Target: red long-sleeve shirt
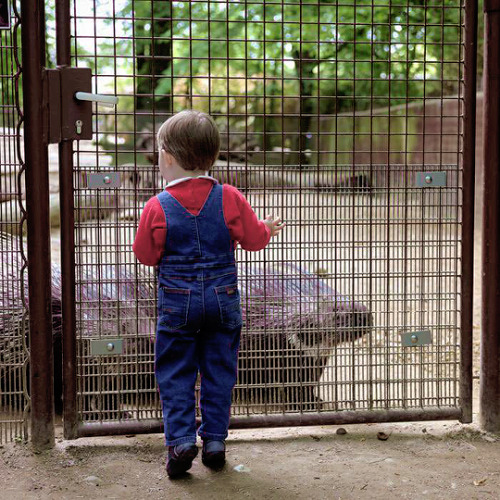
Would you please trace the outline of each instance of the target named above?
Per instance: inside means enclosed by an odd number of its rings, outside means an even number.
[[[270,237],[270,229],[263,221],[259,220],[245,197],[234,186],[223,184],[223,213],[226,224],[232,239],[241,245],[244,250],[257,251],[262,249],[268,244]],[[160,263],[165,247],[167,227],[164,212],[156,195],[147,202],[141,215],[138,228],[133,245],[133,250],[138,260],[145,265],[154,266]],[[182,181],[166,188],[171,195],[193,215],[198,215],[204,204],[215,181],[205,177],[201,177]]]

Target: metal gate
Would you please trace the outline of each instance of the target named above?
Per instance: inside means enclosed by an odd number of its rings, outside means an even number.
[[[155,131],[173,113],[190,107],[212,114],[222,132],[222,150],[212,172],[219,180],[239,187],[261,217],[272,211],[286,219],[287,229],[262,252],[237,254],[245,320],[231,423],[234,427],[441,419],[471,420],[472,300],[472,226],[474,171],[475,62],[475,2],[358,0],[354,3],[283,0],[92,2],[76,0],[56,2],[57,69],[48,76],[47,93],[62,89],[61,133],[46,132],[59,147],[60,230],[53,231],[54,263],[53,297],[59,292],[63,334],[62,352],[55,352],[55,366],[64,366],[63,377],[56,379],[56,403],[63,398],[65,437],[160,430],[161,410],[153,374],[153,340],[156,317],[155,271],[136,262],[131,246],[144,202],[162,189],[156,161]],[[74,104],[75,91],[94,93],[100,104]],[[114,109],[102,106],[110,95],[120,98]]]
[[[470,269],[462,266],[470,261],[471,185],[463,158],[471,139],[470,123],[464,122],[464,8],[458,0],[396,4],[376,0],[351,4],[297,1],[89,3],[75,0],[72,9],[72,65],[93,68],[93,92],[119,96],[119,105],[111,112],[98,106],[93,114],[93,141],[75,143],[74,161],[78,435],[152,427],[161,414],[153,377],[154,273],[133,260],[131,246],[143,203],[162,188],[157,172],[154,135],[160,124],[173,113],[190,107],[211,113],[221,129],[224,144],[213,174],[239,187],[259,213],[277,212],[288,222],[287,230],[262,253],[238,253],[245,319],[232,422],[233,426],[448,418],[470,420]]]
[[[0,443],[17,439],[26,440],[28,436],[28,423],[27,416],[29,409],[28,380],[28,323],[26,254],[24,249],[25,237],[24,173],[22,128],[23,116],[20,104],[19,88],[21,75],[20,54],[20,22],[15,3],[10,10],[6,4],[2,2],[0,11],[0,269]]]

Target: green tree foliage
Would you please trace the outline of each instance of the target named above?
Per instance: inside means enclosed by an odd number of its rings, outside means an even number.
[[[133,78],[133,91],[137,94],[136,107],[141,110],[153,109],[167,113],[188,107],[203,109],[215,115],[222,127],[255,132],[255,140],[265,149],[281,144],[279,134],[289,117],[298,122],[299,134],[293,148],[304,152],[308,149],[312,122],[317,116],[361,111],[458,93],[462,74],[464,10],[460,0],[356,0],[352,2],[325,0],[294,0],[162,1],[143,0],[123,3],[118,15],[131,21],[123,30],[126,36],[120,42],[119,52],[132,54],[129,65]]]
[[[408,6],[398,4],[392,8],[386,0],[357,0],[353,6],[340,5],[336,2],[307,0],[300,3],[287,4],[258,2],[247,4],[243,2],[172,2],[174,59],[173,77],[178,78],[193,78],[210,73],[213,78],[228,78],[230,72],[234,75],[253,75],[271,79],[277,77],[296,82],[296,92],[299,87],[298,78],[317,79],[310,84],[304,83],[304,89],[312,95],[323,80],[328,82],[325,90],[330,92],[341,85],[340,96],[372,95],[382,98],[405,96],[423,96],[422,88],[413,80],[428,80],[432,94],[439,94],[440,87],[431,83],[443,75],[456,78],[458,66],[463,16],[458,0],[412,0]],[[336,105],[336,110],[349,109],[355,105],[351,100],[342,98],[342,103]],[[372,93],[370,81],[354,86],[353,79],[376,79]],[[408,80],[410,87],[408,92],[395,82]],[[389,94],[389,80],[394,83]],[[367,107],[360,103],[355,103],[359,108]],[[255,91],[262,91],[262,87],[256,86]],[[196,61],[195,66],[189,57]]]
[[[150,109],[155,107],[161,110],[169,110],[171,105],[171,89],[168,71],[171,66],[172,50],[172,40],[171,1],[141,1],[137,2],[129,2],[120,14],[133,18],[130,34],[133,38],[133,52],[135,60],[135,73],[136,83],[135,88],[137,109]],[[157,99],[152,99],[156,93]]]
[[[156,35],[172,41],[172,59],[165,58],[164,78],[157,78],[155,91],[158,97],[168,95],[174,90],[174,108],[195,105],[215,114],[239,114],[259,124],[265,130],[271,129],[258,115],[300,114],[300,150],[307,150],[307,137],[312,117],[317,114],[329,114],[352,110],[358,111],[458,92],[462,35],[463,14],[459,0],[413,0],[403,3],[380,0],[358,0],[351,5],[342,2],[305,0],[301,2],[190,2],[184,1],[162,2],[170,4],[172,23],[163,25],[164,31]]]

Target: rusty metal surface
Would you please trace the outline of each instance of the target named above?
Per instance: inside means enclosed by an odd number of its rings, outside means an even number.
[[[30,319],[30,353],[37,353],[30,358],[31,417],[31,441],[36,450],[53,446],[54,440],[53,351],[51,301],[51,258],[49,204],[48,155],[47,143],[43,141],[41,132],[44,126],[43,114],[40,104],[43,100],[42,69],[45,63],[45,44],[44,3],[34,0],[21,0],[22,20],[23,92],[26,180],[27,231]]]
[[[94,109],[94,141],[75,142],[74,167],[75,208],[74,213],[77,402],[81,433],[98,423],[127,427],[127,422],[140,420],[146,427],[161,416],[152,370],[155,286],[154,273],[135,261],[131,247],[142,206],[162,188],[155,162],[155,133],[162,121],[174,112],[191,107],[212,113],[222,132],[223,148],[212,174],[240,188],[260,215],[277,211],[287,222],[287,231],[262,253],[237,252],[246,320],[240,354],[240,378],[234,394],[233,418],[252,415],[286,420],[292,414],[352,413],[402,412],[415,419],[436,406],[435,418],[470,417],[471,268],[472,197],[471,116],[474,79],[468,76],[464,91],[464,58],[471,65],[474,37],[470,21],[464,38],[466,12],[459,0],[422,6],[420,2],[335,4],[289,1],[201,2],[141,2],[92,5],[81,0],[71,2],[71,64],[93,69],[93,91],[121,97],[117,110]],[[125,354],[103,358],[90,356],[90,339],[122,336]],[[119,171],[123,179],[120,188],[94,191],[86,188],[87,173]],[[430,329],[434,343],[416,348],[402,347],[400,334]],[[414,180],[420,172],[445,172],[446,187],[418,187]],[[346,298],[351,322],[339,327],[336,320],[338,297]],[[358,335],[359,305],[372,316]],[[307,286],[315,276],[316,288]]]
[[[63,387],[60,391],[64,405],[62,409],[63,417],[64,436],[69,439],[77,438],[77,391],[76,368],[77,364],[76,351],[76,318],[75,263],[74,218],[73,147],[72,141],[66,140],[60,143],[58,151],[59,163],[66,168],[59,169],[59,180],[61,219],[61,275],[62,299],[61,303],[62,319],[61,329],[62,344],[60,350],[61,374],[64,379]],[[70,0],[61,0],[56,3],[56,35],[57,63],[59,67],[69,66],[71,62],[71,33]]]
[[[353,424],[361,424],[387,422],[426,421],[441,420],[459,420],[461,413],[459,409],[428,408],[420,410],[411,409],[407,410],[396,410],[354,411],[292,414],[278,415],[266,415],[236,416],[231,418],[230,429],[306,426]],[[78,432],[80,437],[115,435],[132,434],[159,433],[163,431],[163,421],[129,421],[119,423],[115,422],[89,423],[82,425]],[[201,420],[197,418],[197,425],[201,424]]]
[[[500,1],[498,0],[484,0],[484,2],[483,9],[485,13],[497,12],[500,11]]]
[[[469,271],[474,267],[474,192],[476,181],[475,171],[476,145],[476,90],[477,68],[477,24],[478,8],[477,1],[469,1],[465,3],[464,21],[465,19],[464,48],[463,52],[464,62],[463,72],[464,76],[463,131],[462,167],[463,171],[462,266],[461,335],[460,341],[461,349],[460,404],[462,409],[461,422],[466,423],[472,422],[472,405],[473,398],[472,391],[473,335],[472,327],[473,303],[473,273]]]
[[[500,32],[500,12],[486,12],[485,19],[484,118],[483,154],[484,170],[483,240],[482,259],[482,307],[480,397],[480,421],[485,430],[496,432],[500,431],[500,378],[499,361],[500,357],[499,319],[500,276],[498,262],[500,251],[500,174],[499,170],[500,154]]]

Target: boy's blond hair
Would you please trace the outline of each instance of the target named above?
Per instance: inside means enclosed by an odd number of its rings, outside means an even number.
[[[186,170],[201,170],[208,171],[213,165],[218,156],[220,148],[220,137],[218,129],[213,119],[205,113],[193,110],[185,110],[174,115],[165,121],[161,126],[157,134],[159,150],[163,149],[174,157],[180,167]]]

